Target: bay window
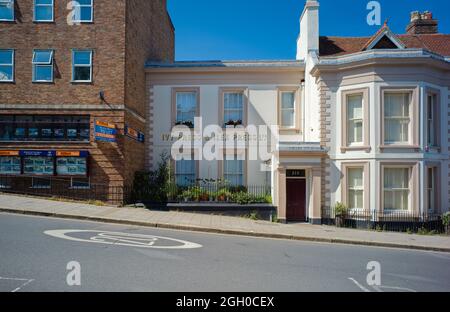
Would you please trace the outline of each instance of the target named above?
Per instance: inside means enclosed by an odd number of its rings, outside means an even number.
[[[15,20],[14,7],[14,0],[0,0],[0,21],[13,21]]]
[[[352,95],[347,98],[347,141],[349,145],[356,144],[363,144],[363,95]]]
[[[426,120],[426,139],[426,143],[428,148],[433,148],[440,147],[440,118],[439,114],[440,110],[439,96],[438,93],[432,92],[428,92],[426,100],[427,101],[426,106],[427,107],[426,112],[427,119]]]
[[[32,61],[33,67],[33,82],[53,82],[53,50],[35,50],[33,53],[33,57]]]
[[[10,82],[14,81],[14,50],[8,49],[6,50],[0,50],[0,82]]]
[[[388,167],[384,169],[384,210],[410,211],[410,182],[411,168],[400,168]]]
[[[37,22],[53,22],[54,20],[54,0],[34,0],[34,21]]]
[[[360,168],[348,168],[347,173],[347,186],[348,190],[347,199],[347,204],[349,209],[364,209],[364,168]]]
[[[384,93],[384,144],[395,144],[406,145],[411,142],[412,112],[412,92],[393,92],[389,91]]]

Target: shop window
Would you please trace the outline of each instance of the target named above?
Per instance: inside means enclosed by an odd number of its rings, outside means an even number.
[[[51,187],[51,180],[49,179],[41,178],[37,178],[33,177],[32,180],[32,188],[35,189],[50,189]]]
[[[87,160],[86,158],[78,157],[58,157],[57,160],[57,175],[66,176],[87,176]]]
[[[196,161],[194,160],[181,160],[176,162],[175,175],[177,185],[182,186],[188,186],[194,184],[196,181]]]
[[[90,189],[90,178],[72,178],[71,181],[71,189]]]
[[[24,174],[29,175],[49,175],[49,176],[54,174],[54,164],[53,157],[24,157]]]
[[[21,161],[20,157],[0,157],[0,175],[20,175],[21,173]]]

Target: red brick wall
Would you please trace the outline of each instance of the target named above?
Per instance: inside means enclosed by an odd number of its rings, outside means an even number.
[[[125,44],[125,0],[116,0],[112,6],[110,0],[94,0],[94,23],[70,27],[67,23],[67,4],[69,0],[55,1],[55,23],[33,23],[33,0],[16,0],[16,22],[12,23],[5,22],[0,24],[0,48],[16,48],[15,84],[0,84],[0,104],[100,104],[99,91],[103,90],[109,104],[123,104],[125,95],[124,84]],[[33,49],[55,49],[55,82],[51,84],[40,84],[32,83],[32,66],[31,62]],[[71,49],[94,49],[93,84],[72,84]]]

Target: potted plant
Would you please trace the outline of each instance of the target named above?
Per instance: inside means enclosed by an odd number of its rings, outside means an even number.
[[[347,216],[348,210],[348,208],[342,203],[338,202],[335,206],[335,210],[336,226],[339,227],[344,227],[345,225],[345,220]]]
[[[442,217],[442,221],[445,229],[446,234],[449,235],[450,235],[450,212],[445,213]]]

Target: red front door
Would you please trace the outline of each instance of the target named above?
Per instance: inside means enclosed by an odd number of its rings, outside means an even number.
[[[287,217],[287,221],[302,222],[306,222],[306,179],[287,179],[287,212],[286,210]]]

